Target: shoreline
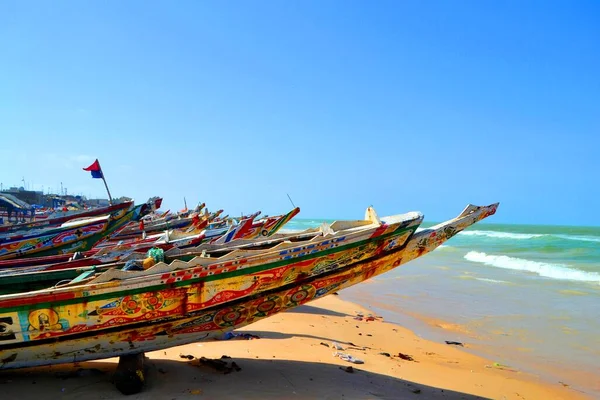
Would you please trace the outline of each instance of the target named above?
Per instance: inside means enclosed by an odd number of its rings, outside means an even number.
[[[439,280],[442,284],[433,284],[428,280],[411,279],[413,275],[405,267],[404,284],[391,289],[389,281],[373,279],[370,285],[359,285],[345,290],[341,295],[346,299],[364,305],[372,311],[385,317],[387,321],[406,327],[425,339],[439,343],[449,340],[463,341],[467,344],[465,351],[500,363],[509,365],[518,370],[534,375],[551,384],[562,383],[596,397],[600,396],[600,382],[597,377],[600,372],[600,364],[592,358],[591,362],[582,359],[576,355],[570,356],[570,350],[575,338],[582,340],[580,347],[581,351],[588,346],[588,358],[594,356],[593,344],[585,340],[581,333],[574,329],[556,332],[546,331],[542,337],[535,337],[536,332],[515,325],[515,321],[526,318],[525,314],[506,317],[502,316],[482,317],[485,306],[478,307],[479,315],[472,315],[471,310],[473,297],[463,296],[458,298],[454,297],[461,288],[457,288],[447,291],[444,286],[454,284],[447,276]],[[479,298],[481,304],[487,304],[493,310],[495,306],[482,294]],[[555,350],[546,351],[551,344],[559,347]],[[437,271],[439,262],[435,261],[431,263]],[[412,291],[413,286],[421,286],[420,291]],[[384,294],[393,290],[398,290],[395,294]],[[492,326],[488,321],[498,321]],[[453,319],[451,315],[456,315],[458,319]],[[530,312],[536,307],[530,307]]]
[[[503,332],[485,333],[479,332],[470,326],[424,314],[421,310],[417,313],[377,302],[364,292],[364,288],[353,294],[351,288],[349,294],[344,293],[343,298],[355,303],[360,303],[372,313],[377,313],[384,316],[388,322],[405,327],[422,339],[436,343],[442,343],[446,340],[463,342],[465,346],[461,350],[484,359],[495,360],[523,373],[530,375],[549,385],[560,384],[593,397],[600,395],[600,381],[592,371],[593,367],[588,369],[575,363],[563,364],[547,359],[535,353],[528,347],[515,347],[500,343],[498,335],[503,335]],[[369,298],[362,301],[363,296]]]
[[[354,319],[356,312],[369,313],[367,308],[332,295],[314,301],[309,304],[268,318],[236,331],[256,335],[261,339],[200,342],[149,353],[147,383],[143,391],[127,398],[138,399],[168,398],[173,399],[196,398],[243,399],[411,399],[419,395],[425,398],[463,399],[489,398],[496,399],[587,399],[591,397],[569,386],[546,382],[533,375],[517,371],[466,351],[459,347],[428,341],[402,326],[378,320],[370,321]],[[49,395],[53,398],[74,399],[83,396],[87,399],[110,399],[122,396],[109,381],[118,361],[114,358],[71,365],[0,371],[0,384],[7,398],[31,398]],[[219,359],[223,356],[232,357],[223,359],[229,366],[234,361],[241,370],[231,370],[226,374],[199,362],[199,358]],[[333,340],[345,349],[339,351],[363,360],[365,364],[353,364],[334,356]]]

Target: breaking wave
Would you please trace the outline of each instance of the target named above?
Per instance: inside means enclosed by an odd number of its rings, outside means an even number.
[[[557,264],[541,262],[500,255],[489,255],[483,252],[471,251],[464,256],[465,260],[499,268],[524,271],[538,274],[543,277],[554,279],[591,282],[600,284],[600,274],[595,272],[589,272],[571,268],[564,264]]]
[[[596,242],[600,243],[600,237],[590,236],[579,236],[561,235],[557,235],[555,236],[562,239],[571,240],[581,241],[592,242]]]
[[[493,283],[504,283],[502,284],[510,283],[510,282],[502,280],[491,279],[489,278],[481,278],[475,277],[474,279],[479,281]]]
[[[542,234],[536,234],[514,233],[495,231],[489,231],[471,230],[469,231],[463,231],[459,233],[460,235],[471,236],[482,236],[494,238],[511,239],[519,240],[525,239],[529,239],[546,236]]]
[[[557,234],[525,233],[516,233],[497,231],[473,230],[459,232],[459,235],[468,236],[477,236],[501,239],[524,240],[539,238],[549,238],[547,239],[555,238],[574,241],[596,242],[600,243],[600,237],[596,236],[570,235]]]

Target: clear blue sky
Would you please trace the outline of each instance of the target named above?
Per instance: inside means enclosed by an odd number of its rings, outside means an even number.
[[[494,222],[600,225],[600,3],[596,1],[258,1],[231,2],[179,1],[55,1],[4,1],[0,3],[0,181],[5,186],[25,183],[35,189],[66,186],[70,192],[102,197],[103,183],[81,170],[98,157],[114,196],[128,195],[141,202],[153,195],[163,195],[167,209],[182,208],[184,195],[190,205],[204,200],[211,209],[224,208],[232,214],[257,210],[273,215],[291,208],[286,193],[303,209],[300,217],[361,218],[367,205],[374,205],[381,216],[419,209],[430,221],[453,217],[467,204],[502,203]]]

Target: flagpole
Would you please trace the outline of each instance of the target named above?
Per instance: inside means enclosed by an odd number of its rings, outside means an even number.
[[[108,194],[109,201],[109,205],[111,205],[113,204],[112,200],[112,196],[111,195],[106,181],[104,175],[104,173],[101,168],[99,162],[98,163],[99,167],[100,167],[102,179],[103,181]]]

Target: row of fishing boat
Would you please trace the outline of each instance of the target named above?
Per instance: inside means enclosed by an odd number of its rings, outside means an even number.
[[[372,207],[367,208],[364,219],[338,221],[302,231],[282,232],[281,228],[300,212],[296,207],[284,215],[259,217],[260,212],[237,218],[222,215],[224,211],[208,212],[204,204],[182,214],[158,213],[162,198],[152,198],[142,204],[126,203],[106,210],[105,214],[76,216],[66,221],[45,220],[43,225],[12,226],[0,233],[0,369],[5,369],[73,362],[135,354],[218,337],[230,331],[353,285],[397,267],[431,251],[467,227],[495,213],[498,205],[480,206],[469,205],[455,218],[426,229],[418,229],[424,218],[419,211],[380,218]]]
[[[86,252],[84,257],[102,250],[111,250],[112,258],[129,250],[141,250],[156,246],[164,248],[179,247],[190,247],[205,242],[226,243],[233,240],[254,238],[258,236],[268,237],[277,232],[282,226],[299,212],[299,208],[295,208],[285,215],[259,218],[260,212],[239,219],[220,217],[223,210],[211,213],[202,205],[191,215],[174,219],[171,214],[165,214],[146,223],[145,217],[150,216],[160,205],[163,199],[153,198],[146,203],[138,206],[130,204],[106,207],[106,214],[91,218],[82,218],[78,215],[65,222],[62,217],[56,221],[43,221],[46,225],[42,227],[35,225],[12,225],[0,234],[0,270],[14,266],[47,264],[72,258],[73,253]],[[135,221],[141,221],[138,227]]]

